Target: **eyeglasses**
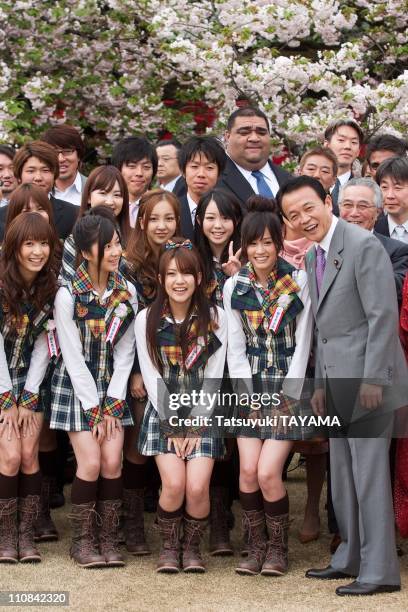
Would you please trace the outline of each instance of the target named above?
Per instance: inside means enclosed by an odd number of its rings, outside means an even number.
[[[379,167],[381,163],[382,162],[374,162],[372,163],[368,162],[369,167],[374,170],[377,170]]]
[[[354,208],[359,212],[364,212],[372,208],[376,208],[376,206],[375,205],[371,205],[359,203],[360,204],[354,204],[346,202],[340,205],[343,210],[349,211],[354,210]]]
[[[159,163],[160,161],[167,162],[172,160],[176,160],[178,158],[176,157],[169,157],[165,156],[167,157],[159,157]]]
[[[71,149],[68,148],[62,149],[55,147],[55,150],[58,156],[60,153],[63,157],[67,157],[75,153],[76,149],[71,148]]]

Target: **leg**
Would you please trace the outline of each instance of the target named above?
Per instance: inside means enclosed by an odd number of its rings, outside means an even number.
[[[50,501],[51,491],[56,491],[57,473],[57,443],[56,432],[49,429],[49,423],[44,420],[39,439],[39,463],[42,476],[39,517],[35,525],[35,541],[53,541],[58,540],[58,533],[50,513]]]
[[[288,539],[289,517],[289,500],[282,479],[285,464],[293,445],[292,441],[266,440],[263,446],[258,465],[258,477],[264,500],[265,517],[269,536],[266,556],[261,571],[262,575],[282,575],[288,571]]]
[[[157,512],[157,518],[161,536],[161,547],[156,571],[162,573],[178,573],[180,569],[180,531],[183,514],[183,504],[185,495],[186,481],[186,469],[185,462],[172,453],[155,456],[162,483],[162,489]]]
[[[0,439],[0,563],[6,562],[13,563],[18,563],[18,523],[17,508],[18,486],[18,475],[21,459],[21,449],[20,440],[13,434],[12,440],[7,440],[7,435],[5,432]]]
[[[34,527],[40,513],[41,483],[42,479],[39,467],[39,457],[38,459],[40,433],[43,421],[43,414],[36,414],[37,422],[39,425],[39,429],[34,429],[34,435],[29,435],[21,438],[21,460],[19,486],[19,559],[23,562],[36,562],[41,561],[41,557],[35,545],[34,534]]]
[[[70,553],[72,558],[82,567],[98,567],[106,565],[104,557],[100,555],[98,543],[95,532],[95,523],[98,477],[100,472],[101,458],[100,446],[89,431],[70,432],[69,435],[77,462],[77,472],[72,485],[71,495],[72,503],[72,511],[71,515],[73,530],[73,538]]]
[[[210,554],[214,556],[225,556],[233,554],[233,549],[230,542],[228,518],[228,511],[230,507],[229,482],[230,468],[230,458],[223,460],[216,460],[212,474],[210,484],[210,547],[209,545]]]
[[[306,543],[318,538],[320,525],[319,510],[320,498],[326,474],[327,453],[320,453],[318,454],[306,454],[306,469],[307,491],[307,500],[306,504],[303,524],[299,534],[299,538],[302,543]]]

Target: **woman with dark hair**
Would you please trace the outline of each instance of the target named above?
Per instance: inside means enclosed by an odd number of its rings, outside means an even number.
[[[266,393],[272,398],[274,393],[286,392],[275,406],[276,401],[265,407],[252,403],[245,412],[255,420],[261,418],[256,429],[244,428],[238,432],[238,445],[240,460],[240,498],[243,510],[244,523],[249,535],[249,556],[239,564],[236,571],[241,574],[283,575],[288,568],[287,549],[289,518],[289,501],[282,479],[283,467],[293,444],[281,424],[280,417],[287,414],[290,408],[286,395],[300,399],[312,338],[312,321],[306,273],[295,269],[278,256],[283,247],[281,221],[275,211],[275,202],[265,199],[261,203],[258,198],[255,202],[248,201],[248,211],[242,226],[242,254],[248,263],[224,285],[224,305],[228,320],[228,365],[230,376],[236,382],[243,383],[250,397],[254,397],[253,393]],[[264,415],[277,418],[277,428],[261,424]],[[266,542],[266,527],[270,539]]]
[[[34,523],[40,507],[41,475],[38,457],[39,439],[43,418],[41,402],[39,402],[39,389],[45,375],[49,360],[49,345],[52,328],[49,324],[52,316],[52,307],[56,289],[54,253],[54,237],[49,223],[36,211],[18,215],[10,224],[6,233],[0,261],[0,556],[0,562],[40,561],[41,557],[34,543]],[[48,336],[46,330],[48,324]]]
[[[118,270],[122,249],[113,213],[109,217],[96,214],[101,207],[96,207],[75,223],[73,235],[76,247],[83,258],[70,283],[59,289],[55,301],[55,319],[62,356],[55,368],[52,378],[52,390],[50,428],[67,431],[77,460],[77,470],[71,490],[73,537],[70,556],[82,567],[123,566],[124,562],[118,547],[118,527],[122,496],[121,464],[124,433],[123,428],[134,423],[126,401],[127,382],[134,356],[135,339],[132,322],[137,310],[136,290]],[[101,519],[101,524],[96,531],[94,523],[95,507]]]
[[[159,257],[163,245],[179,231],[180,223],[180,212],[178,200],[172,193],[161,189],[155,189],[145,193],[141,198],[135,227],[132,231],[128,243],[126,255],[126,275],[136,287],[139,303],[139,310],[152,303],[155,298],[158,284],[157,276]],[[138,357],[136,352],[129,388],[133,399],[132,406],[135,426],[127,428],[125,435],[123,468],[124,490],[124,534],[127,551],[135,555],[143,555],[150,554],[150,549],[146,541],[144,527],[144,503],[148,472],[147,459],[138,452],[137,448],[140,426],[144,411],[146,398],[146,392],[140,369]],[[153,470],[150,487],[154,495],[156,493],[154,479],[157,470]]]
[[[182,569],[187,572],[205,572],[205,567],[200,552],[200,544],[206,525],[210,507],[209,486],[214,460],[224,455],[223,439],[211,437],[200,427],[184,426],[183,411],[177,410],[177,424],[169,420],[168,393],[176,395],[182,391],[198,391],[209,386],[214,394],[218,383],[209,379],[216,379],[224,369],[227,333],[225,313],[206,299],[203,272],[197,251],[188,240],[176,239],[168,243],[159,263],[159,285],[155,301],[137,316],[135,328],[140,365],[149,400],[145,410],[139,441],[139,449],[142,454],[155,457],[162,483],[157,516],[162,542],[157,571],[173,573],[180,571],[180,531],[182,521],[184,525],[182,544]],[[204,405],[195,406],[189,415],[194,416],[203,408],[204,416],[211,416]]]
[[[105,206],[111,209],[123,244],[126,245],[130,233],[129,214],[129,198],[126,184],[119,170],[113,166],[106,165],[95,168],[91,173],[88,178],[83,191],[82,196],[78,219],[82,217],[91,208],[98,206]],[[62,261],[61,277],[64,282],[71,280],[76,270],[76,261],[77,253],[72,234],[65,240]]]
[[[194,240],[201,257],[204,270],[204,276],[208,298],[219,307],[223,308],[223,290],[226,280],[240,269],[241,263],[239,259],[241,224],[243,215],[240,203],[235,196],[224,190],[216,188],[208,192],[201,197],[197,207]],[[228,512],[231,504],[230,497],[232,474],[230,458],[234,447],[232,439],[227,442],[228,451],[223,460],[215,462],[211,480],[210,493],[211,502],[210,525],[210,554],[214,556],[223,556],[233,554],[233,549],[230,542],[229,531],[229,516]],[[231,392],[227,370],[223,382],[223,391]]]

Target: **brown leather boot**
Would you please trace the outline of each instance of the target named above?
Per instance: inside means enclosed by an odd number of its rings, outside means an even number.
[[[223,487],[210,487],[210,526],[209,549],[210,555],[215,556],[226,556],[233,555],[233,549],[230,542],[230,534],[228,524],[227,506],[228,500],[228,490]]]
[[[182,541],[182,566],[184,572],[204,573],[206,569],[200,550],[200,544],[204,534],[207,523],[207,519],[191,519],[184,516],[184,533]]]
[[[118,535],[120,518],[120,512],[122,504],[122,499],[116,500],[98,500],[97,507],[97,511],[101,518],[102,523],[99,532],[99,544],[100,552],[104,557],[107,565],[111,567],[120,567],[125,565],[123,557],[119,550],[119,539]]]
[[[18,498],[18,513],[19,517],[18,532],[18,537],[19,559],[22,562],[41,562],[41,557],[35,545],[34,538],[34,525],[38,517],[40,509],[40,495],[28,495],[28,496]]]
[[[17,518],[17,498],[12,498],[8,499],[0,499],[0,563],[18,563],[18,541]]]
[[[288,513],[276,516],[272,516],[266,515],[266,522],[269,534],[266,556],[261,571],[261,575],[272,575],[279,576],[285,574],[288,569],[288,541],[289,517]]]
[[[96,534],[95,524],[97,516],[95,509],[95,503],[94,501],[82,504],[72,504],[71,512],[70,516],[73,532],[70,555],[76,562],[79,566],[88,568],[97,567],[106,567],[105,557],[100,554]]]
[[[150,548],[146,542],[144,528],[144,489],[124,489],[123,494],[123,505],[124,527],[125,540],[127,551],[134,555],[147,555],[151,554]]]
[[[237,574],[250,575],[254,575],[259,574],[262,568],[265,557],[266,549],[266,536],[265,517],[264,510],[259,510],[243,511],[243,522],[244,532],[247,531],[248,535],[248,556],[241,561],[236,569]]]
[[[51,478],[43,475],[42,480],[40,502],[40,510],[38,518],[35,524],[35,533],[34,537],[35,541],[57,541],[59,538],[58,533],[50,513],[50,500]]]
[[[157,515],[157,521],[161,537],[161,547],[158,562],[156,568],[156,572],[161,573],[178,573],[180,570],[180,531],[182,516],[169,519],[162,518]]]

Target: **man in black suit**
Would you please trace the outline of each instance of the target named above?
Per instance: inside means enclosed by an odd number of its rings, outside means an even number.
[[[408,150],[408,142],[391,134],[383,133],[369,139],[366,150],[367,173],[376,181],[376,173],[381,163],[386,160],[392,157],[406,157]]]
[[[18,183],[32,183],[44,189],[48,195],[53,208],[54,219],[59,238],[64,239],[70,235],[78,213],[79,207],[68,202],[54,198],[51,193],[54,186],[55,180],[58,176],[59,170],[59,165],[57,153],[53,147],[47,143],[40,141],[34,141],[21,147],[15,156],[13,164],[13,171]],[[3,240],[4,228],[8,206],[0,208],[0,239]]]
[[[226,148],[228,156],[225,169],[220,178],[217,186],[233,193],[244,206],[248,198],[255,194],[270,198],[275,197],[280,187],[290,179],[291,175],[282,168],[269,160],[271,144],[269,122],[267,116],[257,108],[247,107],[234,111],[229,117],[225,134]]]
[[[375,228],[377,232],[385,236],[393,238],[408,245],[408,157],[392,157],[382,162],[378,168],[376,175],[376,181],[380,187],[383,196],[384,206],[387,215],[379,219],[376,224]]]
[[[179,163],[181,170],[186,182],[187,192],[185,196],[179,197],[181,208],[181,232],[184,237],[193,240],[194,234],[195,216],[198,203],[202,195],[210,190],[214,189],[225,166],[226,160],[226,154],[222,146],[216,138],[209,136],[193,136],[184,144],[179,152]]]
[[[182,145],[177,139],[170,139],[168,140],[160,140],[156,145],[156,151],[158,160],[157,173],[157,177],[160,188],[171,192],[179,198],[186,195],[187,189],[184,177],[182,175],[178,159],[178,155]]]
[[[377,218],[382,209],[382,194],[378,185],[371,178],[352,178],[340,191],[339,197],[340,211],[340,217],[346,221],[357,225],[373,233],[383,245],[389,256],[392,264],[399,302],[401,301],[402,295],[402,289],[405,277],[408,270],[408,246],[397,240],[392,239],[376,232],[374,228]]]

